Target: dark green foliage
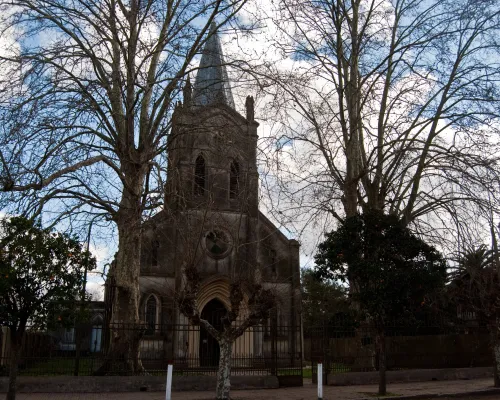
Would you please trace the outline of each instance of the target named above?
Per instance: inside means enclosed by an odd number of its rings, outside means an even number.
[[[341,285],[335,281],[326,279],[320,279],[314,271],[309,269],[302,269],[301,274],[302,304],[302,317],[305,328],[317,328],[322,325],[347,327],[352,327],[355,319],[352,308],[350,308],[347,292],[347,287]]]
[[[389,323],[406,322],[413,319],[425,308],[428,296],[436,290],[444,286],[446,274],[446,262],[435,248],[428,245],[413,234],[395,217],[376,212],[369,212],[347,219],[339,229],[328,234],[326,240],[319,247],[315,258],[319,277],[349,284],[349,296],[360,312],[380,327]]]
[[[48,229],[43,229],[25,218],[15,217],[0,221],[0,325],[7,325],[16,330],[20,324],[42,326],[52,323],[70,323],[72,319],[71,312],[79,298],[84,274],[85,264],[89,270],[95,269],[95,259],[82,250],[82,246],[77,240],[66,235],[53,232]]]
[[[496,326],[500,315],[500,277],[493,251],[488,249],[483,244],[477,248],[473,247],[459,253],[457,258],[453,261],[457,262],[457,267],[450,276],[450,283],[447,287],[448,302],[452,305],[451,309],[458,313],[461,318],[474,318]]]
[[[457,266],[449,276],[451,283],[456,282],[463,282],[472,281],[484,271],[488,268],[494,267],[494,252],[488,249],[484,244],[478,247],[471,247],[458,253],[457,257],[452,260],[456,262]]]

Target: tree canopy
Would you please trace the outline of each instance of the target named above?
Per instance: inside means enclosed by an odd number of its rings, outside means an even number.
[[[401,219],[394,215],[387,215],[377,210],[368,210],[367,212],[346,218],[345,222],[336,230],[328,234],[325,241],[319,245],[316,260],[318,276],[349,284],[349,296],[354,306],[375,331],[379,361],[379,395],[386,395],[386,354],[385,337],[388,327],[413,322],[426,305],[426,298],[437,289],[444,286],[446,275],[446,262],[438,251],[413,234]]]
[[[81,297],[85,268],[95,269],[95,260],[88,252],[83,250],[77,239],[44,228],[23,217],[13,217],[1,219],[0,226],[0,325],[10,327],[10,367],[7,400],[14,400],[16,395],[16,378],[21,345],[27,324],[36,327],[45,326],[53,319],[64,324],[73,322],[72,320],[64,321],[76,308],[76,302],[85,300]]]
[[[438,251],[410,232],[400,219],[377,212],[371,212],[350,217],[336,230],[326,235],[326,240],[319,245],[316,260],[318,276],[349,284],[349,297],[364,314],[379,326],[399,320],[409,321],[425,305],[427,296],[436,289],[444,286],[446,275],[446,262]]]
[[[334,280],[324,279],[320,279],[312,269],[302,269],[301,278],[302,300],[302,320],[305,327],[317,327],[324,324],[325,325],[336,323],[348,318],[349,310],[349,304],[347,294],[347,287],[340,284]]]
[[[500,288],[499,284],[500,280],[497,266],[493,251],[488,249],[483,245],[477,247],[471,247],[466,250],[461,251],[455,261],[458,263],[456,270],[451,275],[451,280],[447,288],[448,301],[458,308],[454,311],[460,311],[461,316],[465,318],[474,316],[477,319],[494,325],[496,331],[500,314]]]
[[[40,326],[46,325],[50,317],[55,315],[57,319],[79,300],[83,279],[85,266],[90,270],[95,268],[95,258],[82,249],[81,244],[74,238],[41,227],[22,217],[4,218],[0,224],[0,324],[9,326],[14,330],[23,325],[30,324]]]
[[[9,79],[0,78],[0,207],[31,217],[49,209],[53,224],[64,219],[75,226],[84,225],[93,217],[111,221],[117,235],[118,249],[111,271],[113,291],[110,319],[112,324],[139,324],[139,280],[143,219],[156,213],[163,204],[165,194],[166,148],[175,109],[179,103],[181,89],[205,43],[222,26],[229,26],[247,0],[175,0],[164,2],[150,1],[59,0],[48,2],[41,0],[18,0],[14,6],[9,0],[0,0],[0,26],[7,35],[11,43],[0,53],[0,70],[8,72]],[[124,367],[132,371],[142,371],[139,355],[140,330],[115,331],[110,351],[117,356],[112,360],[127,360]]]
[[[261,69],[264,81],[275,84],[263,86],[272,99],[267,115],[275,124],[275,133],[268,138],[268,190],[277,201],[270,204],[275,217],[283,221],[318,221],[327,226],[326,219],[341,222],[359,212],[374,209],[397,215],[420,234],[453,246],[457,234],[474,232],[477,238],[484,232],[484,210],[492,208],[498,214],[499,150],[499,53],[500,11],[496,1],[444,0],[326,0],[322,1],[280,0],[272,17],[275,30],[273,45],[276,49],[276,61]]]

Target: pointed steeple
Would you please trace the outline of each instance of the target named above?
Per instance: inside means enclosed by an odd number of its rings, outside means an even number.
[[[229,83],[221,45],[220,40],[216,32],[216,23],[212,22],[208,39],[203,50],[199,68],[193,88],[192,103],[196,106],[206,105],[225,104],[234,109],[234,103]]]

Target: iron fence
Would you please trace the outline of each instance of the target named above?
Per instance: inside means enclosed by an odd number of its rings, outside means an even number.
[[[490,344],[490,336],[486,327],[477,321],[468,321],[462,324],[450,324],[437,322],[414,324],[388,324],[385,328],[387,370],[480,367],[494,365]],[[364,323],[355,325],[341,322],[340,323],[309,327],[305,327],[304,336],[304,356],[306,361],[311,362],[313,377],[316,372],[316,366],[319,361],[323,363],[325,374],[334,373],[370,371],[379,370],[379,352],[377,344],[377,331],[374,326]]]
[[[140,360],[146,373],[150,375],[165,375],[169,363],[174,364],[174,375],[216,375],[219,358],[218,343],[199,326],[175,324],[162,325],[113,325],[109,327],[98,325],[80,325],[78,329],[72,328],[49,331],[28,330],[24,338],[20,362],[20,375],[118,375],[131,373],[122,367],[128,360],[115,358],[116,353],[109,349],[112,339],[122,335],[131,335],[138,338]],[[293,326],[261,325],[250,328],[233,343],[232,360],[232,375],[273,375],[278,377],[282,385],[302,384],[302,376],[314,376],[317,362],[323,361],[325,374],[377,370],[379,356],[376,341],[376,329],[368,324],[353,324],[349,322],[316,326],[305,326],[303,338],[300,327]],[[489,366],[493,365],[488,332],[485,326],[475,321],[468,320],[466,324],[446,324],[430,323],[415,325],[392,324],[386,327],[387,369],[392,370],[427,368],[451,368]],[[8,331],[3,327],[0,336],[0,375],[7,375],[10,361]],[[312,368],[303,370],[303,360],[312,364]]]
[[[36,331],[29,328],[24,338],[19,367],[19,375],[117,375],[130,372],[123,369],[123,364],[129,361],[119,357],[115,359],[115,352],[110,350],[110,344],[115,337],[122,335],[138,338],[140,360],[146,373],[150,375],[165,375],[169,363],[174,364],[174,375],[216,375],[219,361],[219,347],[217,341],[202,328],[191,325],[170,324],[168,325],[113,325],[109,327],[84,325],[75,328],[61,329],[53,331]],[[300,327],[280,326],[271,328],[263,325],[248,328],[244,334],[235,340],[232,351],[232,375],[274,375],[282,378],[283,382],[292,377],[300,378],[302,384],[302,340]],[[3,351],[0,358],[0,374],[8,374],[10,356],[7,330],[3,327],[2,344]]]

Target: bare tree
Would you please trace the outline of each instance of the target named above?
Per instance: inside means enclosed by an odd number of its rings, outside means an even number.
[[[98,214],[115,223],[118,234],[118,250],[113,276],[116,286],[113,298],[112,323],[139,324],[138,305],[138,282],[141,245],[141,226],[144,215],[160,207],[163,197],[163,163],[167,137],[171,126],[171,117],[181,82],[190,70],[191,63],[203,44],[216,28],[231,21],[247,0],[193,2],[188,0],[153,1],[19,0],[13,4],[9,1],[0,1],[2,33],[13,36],[12,45],[0,55],[0,70],[9,72],[1,80],[0,92],[1,148],[0,152],[2,205],[11,211],[37,215],[46,210],[44,216],[57,215],[55,221],[71,217],[72,221],[85,218],[88,214]],[[125,369],[139,372],[142,368],[138,355],[139,336],[130,332],[115,332],[111,350],[118,359],[127,360]]]
[[[230,398],[232,361],[238,348],[237,339],[243,335],[252,332],[252,328],[257,327],[252,336],[263,334],[262,326],[270,323],[277,328],[277,304],[280,297],[287,295],[287,290],[283,294],[278,283],[263,278],[270,275],[271,265],[258,265],[245,257],[249,247],[257,248],[260,243],[248,240],[245,234],[242,238],[237,234],[228,239],[222,231],[214,230],[214,221],[224,220],[228,231],[239,232],[239,225],[245,224],[245,215],[242,211],[231,224],[226,214],[209,205],[209,203],[191,210],[186,210],[167,217],[168,224],[179,233],[174,243],[180,253],[182,253],[182,264],[175,267],[179,274],[180,285],[166,289],[175,300],[174,305],[192,326],[203,327],[216,341],[218,346],[217,359],[211,359],[212,362],[218,361],[217,370],[215,399],[226,400]],[[229,244],[231,259],[240,261],[231,266],[230,270],[213,274],[217,277],[223,277],[228,283],[228,297],[217,298],[223,302],[225,310],[213,320],[204,317],[202,311],[204,305],[199,303],[203,292],[202,287],[207,274],[203,266],[206,261],[206,244],[202,244],[207,229],[221,236],[214,240],[223,251]],[[294,354],[301,351],[294,342],[290,340],[288,351]],[[290,330],[288,335],[298,335],[300,331],[300,323]],[[284,281],[291,281],[292,277],[287,275],[278,281],[282,286]],[[170,241],[172,237],[165,237],[160,234],[160,241]],[[261,358],[252,351],[256,359]],[[300,306],[291,311],[299,311]],[[225,263],[221,262],[221,271]]]
[[[226,400],[230,398],[232,359],[235,341],[252,327],[266,323],[273,313],[276,318],[277,300],[285,294],[280,292],[279,285],[270,281],[264,282],[263,276],[270,276],[271,265],[256,264],[252,257],[247,257],[249,248],[258,248],[263,238],[250,240],[246,235],[235,234],[231,241],[231,246],[234,250],[234,258],[240,261],[240,265],[236,265],[228,271],[229,289],[228,307],[220,321],[209,321],[203,318],[198,302],[203,275],[200,271],[205,254],[201,243],[203,232],[213,227],[213,222],[225,216],[212,206],[210,201],[193,210],[185,211],[169,220],[177,226],[182,238],[181,243],[176,243],[183,251],[182,274],[182,289],[175,293],[176,306],[192,325],[204,327],[217,342],[220,350],[216,388],[216,400]],[[246,213],[242,210],[231,223],[225,226],[234,232],[240,232],[239,226],[245,223]],[[293,280],[292,276],[283,277],[279,282]],[[220,327],[213,325],[214,322],[222,322]],[[299,332],[292,329],[290,334],[295,335]],[[292,353],[298,349],[288,348]],[[300,307],[291,311],[298,311]],[[222,243],[228,239],[222,239]]]
[[[277,284],[263,278],[270,275],[271,265],[262,265],[256,252],[262,241],[269,238],[257,238],[257,226],[249,221],[249,211],[253,206],[251,198],[255,192],[252,187],[252,170],[242,160],[237,198],[238,207],[229,211],[218,204],[217,197],[217,178],[212,177],[204,188],[206,196],[183,192],[182,185],[172,184],[177,194],[176,198],[158,219],[149,223],[155,227],[145,227],[158,233],[155,239],[171,246],[175,243],[175,253],[180,255],[174,266],[177,284],[167,289],[171,297],[175,298],[175,306],[191,325],[202,327],[217,341],[219,352],[216,389],[216,400],[226,400],[230,398],[232,359],[236,340],[254,327],[266,323],[276,310],[278,297],[285,295],[280,292]],[[223,298],[225,311],[213,321],[203,317],[200,301],[202,294],[202,285],[207,276],[222,278],[229,283],[227,298]],[[218,272],[207,273],[205,266],[208,252],[222,255]],[[215,147],[210,151],[205,149],[205,154],[228,148],[225,142],[222,149]],[[281,278],[280,283],[293,280],[290,276]],[[210,232],[211,249],[210,251],[206,231]],[[168,225],[169,229],[163,230],[162,224]],[[257,330],[254,334],[262,334],[262,330]],[[229,171],[223,171],[222,175],[228,175]],[[181,141],[178,147],[182,147],[185,142]],[[291,331],[294,336],[300,331]],[[227,130],[235,127],[228,125]],[[233,140],[238,141],[235,134]],[[171,262],[171,258],[163,254]],[[248,229],[254,230],[249,234]]]
[[[308,214],[309,219],[332,219],[340,225],[350,218],[375,211],[396,216],[431,243],[443,245],[455,241],[455,226],[478,233],[485,229],[478,223],[476,215],[489,204],[497,214],[500,203],[488,200],[490,192],[498,193],[499,171],[499,54],[500,9],[494,1],[360,0],[283,0],[278,3],[274,20],[276,31],[274,43],[279,59],[270,61],[257,71],[264,91],[271,99],[268,117],[275,125],[275,133],[268,138],[265,154],[269,173],[268,189],[271,198],[281,200],[273,203],[275,217],[284,220]],[[350,275],[348,284],[354,293],[360,276]]]
[[[272,178],[268,186],[272,196],[281,196],[280,207],[275,207],[275,215],[290,218],[307,210],[325,217],[325,213],[340,222],[358,212],[373,209],[397,215],[426,235],[441,238],[449,234],[452,219],[459,219],[466,226],[486,201],[489,188],[498,187],[499,79],[500,73],[498,60],[499,6],[493,1],[353,0],[332,1],[282,0],[274,19],[276,31],[274,46],[281,58],[260,69],[262,86],[273,97],[268,118],[276,124],[275,134],[267,139],[267,167]],[[290,68],[281,66],[285,58]],[[498,212],[498,201],[492,207]]]
[[[457,226],[458,237],[455,255],[452,259],[452,266],[449,276],[450,281],[444,297],[446,305],[451,305],[451,312],[475,318],[482,323],[486,325],[490,335],[490,341],[494,362],[494,387],[500,387],[500,327],[499,323],[500,309],[499,297],[500,293],[499,287],[500,277],[500,262],[498,246],[498,227],[495,223],[499,216],[495,211],[495,204],[499,201],[495,198],[498,194],[494,187],[489,187],[487,195],[487,201],[483,203],[471,221],[481,225],[482,229],[479,236],[476,229],[465,229],[461,226]],[[490,244],[485,246],[484,242],[488,237]]]
[[[271,311],[275,306],[275,295],[271,289],[264,289],[262,285],[256,282],[246,281],[240,278],[232,281],[230,285],[230,308],[222,319],[223,327],[221,331],[217,329],[206,319],[201,318],[198,308],[197,300],[200,282],[200,277],[196,265],[192,264],[185,267],[185,290],[179,293],[177,299],[180,310],[189,320],[194,325],[201,325],[217,340],[220,350],[220,357],[217,375],[216,394],[216,400],[226,400],[230,398],[230,384],[232,349],[234,341],[244,334],[247,329],[263,323],[268,319]],[[251,292],[251,296],[245,303],[244,298],[244,291]]]

